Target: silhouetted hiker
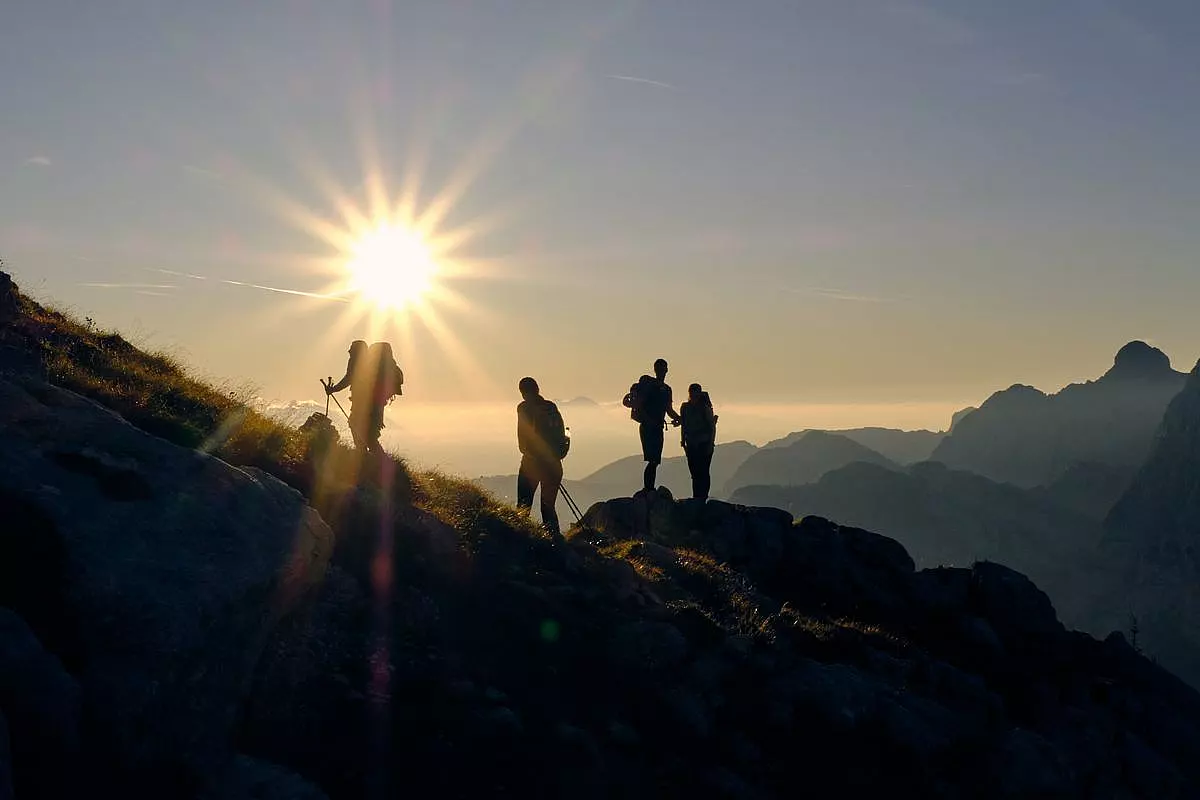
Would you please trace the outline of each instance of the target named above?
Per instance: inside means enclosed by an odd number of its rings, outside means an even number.
[[[383,424],[384,409],[394,396],[402,394],[403,373],[395,362],[390,344],[380,341],[368,347],[365,341],[356,340],[350,344],[346,375],[337,383],[326,387],[327,394],[334,394],[349,386],[351,390],[351,410],[348,416],[348,422],[355,447],[362,452],[383,452],[379,440]]]
[[[694,499],[707,500],[711,486],[710,470],[715,446],[716,424],[718,418],[714,411],[709,394],[697,383],[693,383],[688,387],[689,397],[680,407],[681,427],[681,443],[684,449],[691,477]]]
[[[366,451],[369,440],[368,432],[370,416],[367,411],[368,401],[371,395],[371,372],[368,366],[367,354],[369,349],[367,343],[361,340],[354,340],[350,345],[348,352],[348,361],[344,377],[335,384],[326,385],[326,395],[332,395],[350,386],[351,411],[348,416],[348,423],[355,448],[361,451]]]
[[[396,396],[401,396],[404,379],[403,372],[395,361],[391,345],[387,342],[375,342],[368,348],[367,361],[372,377],[369,411],[367,451],[381,452],[380,437],[384,424],[384,410]]]
[[[665,417],[670,416],[673,425],[680,425],[680,418],[673,408],[672,388],[664,382],[669,366],[664,359],[659,358],[654,363],[654,376],[642,375],[622,401],[631,411],[631,418],[639,423],[639,432],[644,461],[648,462],[644,472],[644,491],[654,491],[657,467],[661,463],[664,444]]]
[[[569,450],[570,440],[561,415],[556,404],[542,397],[536,380],[531,377],[521,378],[518,387],[523,399],[517,407],[517,432],[518,444],[522,457],[517,479],[517,506],[528,513],[532,509],[533,497],[540,484],[541,490],[540,508],[543,524],[557,540],[561,535],[555,504],[562,482],[563,471],[562,460]]]

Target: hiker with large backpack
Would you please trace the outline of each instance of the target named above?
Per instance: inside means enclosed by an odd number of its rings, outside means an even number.
[[[389,342],[378,342],[369,346],[363,340],[355,340],[350,347],[346,374],[339,382],[326,384],[326,395],[333,395],[350,386],[351,391],[351,410],[347,417],[354,445],[361,453],[381,453],[382,449],[379,439],[382,431],[384,410],[393,397],[402,394],[403,372],[396,363]]]
[[[389,342],[375,342],[368,348],[367,359],[372,377],[368,429],[368,452],[383,452],[379,441],[384,424],[384,411],[396,396],[402,396],[404,373],[396,362]]]
[[[517,432],[518,446],[522,456],[517,479],[517,506],[526,513],[531,512],[534,495],[540,485],[541,491],[540,508],[543,524],[555,539],[562,539],[555,504],[562,485],[563,469],[562,460],[567,455],[570,445],[569,432],[555,403],[542,397],[536,380],[530,376],[521,379],[518,386],[522,399],[517,408]]]
[[[691,476],[694,499],[701,501],[707,501],[712,483],[710,471],[715,445],[717,416],[714,411],[709,394],[697,382],[689,385],[689,398],[680,406],[681,428],[681,441]]]
[[[625,396],[623,404],[630,409],[630,417],[639,423],[639,435],[644,459],[647,463],[644,473],[643,491],[652,492],[655,487],[657,467],[661,463],[665,437],[666,417],[670,417],[672,424],[678,426],[682,418],[674,411],[671,387],[664,382],[669,367],[665,359],[659,358],[654,363],[654,376],[642,375]]]

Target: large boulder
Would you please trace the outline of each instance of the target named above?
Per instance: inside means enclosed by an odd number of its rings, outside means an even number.
[[[80,688],[75,680],[67,674],[58,658],[46,651],[23,620],[8,608],[0,608],[0,712],[7,718],[13,763],[18,765],[11,779],[22,796],[67,796],[80,791],[69,782],[77,775],[82,708]]]
[[[89,727],[84,737],[102,752],[91,755],[114,772],[114,777],[156,775],[169,785],[191,786],[222,768],[232,754],[228,744],[262,647],[275,624],[323,577],[333,543],[332,532],[297,492],[261,472],[235,468],[204,453],[183,449],[142,432],[109,411],[70,392],[38,382],[0,380],[0,481],[7,503],[17,503],[22,513],[0,516],[0,564],[26,562],[7,571],[49,576],[50,586],[28,581],[0,590],[13,608],[51,606],[53,612],[29,621],[39,639],[61,657],[82,686]]]
[[[0,711],[0,800],[13,800],[14,794],[12,783],[12,765],[7,724],[4,715]]]

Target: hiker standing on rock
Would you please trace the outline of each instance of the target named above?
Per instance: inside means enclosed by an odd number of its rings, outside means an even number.
[[[364,453],[383,452],[379,440],[382,430],[384,409],[394,396],[402,394],[403,373],[395,362],[390,344],[386,342],[378,342],[368,347],[366,341],[356,340],[351,343],[345,376],[337,384],[326,384],[326,394],[331,395],[350,387],[351,410],[348,416],[348,422],[355,448]]]
[[[709,394],[697,383],[693,383],[688,387],[689,397],[680,407],[681,429],[681,441],[691,476],[694,498],[703,501],[708,499],[711,486],[711,464],[715,447],[716,423],[718,418],[714,411]]]
[[[530,376],[520,379],[518,388],[523,399],[517,407],[517,432],[518,446],[522,456],[517,479],[517,506],[526,513],[531,512],[534,495],[540,484],[541,490],[540,508],[543,524],[555,539],[562,538],[555,503],[562,484],[563,470],[562,460],[569,450],[570,438],[556,404],[542,397],[536,380]]]
[[[670,417],[673,425],[679,426],[681,419],[674,409],[671,387],[664,382],[669,367],[665,359],[659,358],[654,363],[654,376],[642,375],[637,383],[633,384],[622,403],[631,410],[631,418],[639,423],[639,434],[644,459],[647,463],[644,473],[644,492],[654,491],[658,465],[661,463],[665,437],[666,417]]]

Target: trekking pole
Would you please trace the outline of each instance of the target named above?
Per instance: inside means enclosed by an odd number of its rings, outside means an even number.
[[[578,506],[565,486],[560,486],[561,490],[565,499],[567,500],[568,506],[576,518],[577,523],[582,521],[582,514]]]
[[[345,410],[335,396],[327,392],[327,398],[332,398],[333,401],[342,412],[345,417],[349,420],[349,416]],[[323,382],[321,382],[323,386],[327,385]],[[327,403],[327,409],[328,407],[328,401]],[[330,380],[331,384],[333,382]]]
[[[326,392],[326,404],[325,415],[327,418],[329,414],[330,400],[332,396],[327,390]],[[322,386],[327,389],[332,385],[332,375],[328,379],[328,384],[324,381],[320,381]]]

